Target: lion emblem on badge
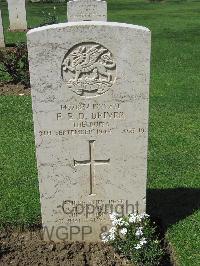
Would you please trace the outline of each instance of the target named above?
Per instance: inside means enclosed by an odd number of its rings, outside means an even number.
[[[77,94],[81,96],[95,96],[100,95],[104,93],[109,90],[114,83],[116,79],[116,64],[113,57],[112,53],[108,49],[101,45],[96,43],[81,43],[73,47],[68,51],[63,60],[61,68],[61,74],[63,79],[66,83],[67,87],[73,91]]]

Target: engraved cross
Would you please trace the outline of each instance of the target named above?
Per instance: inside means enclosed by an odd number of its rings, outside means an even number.
[[[98,165],[108,164],[110,163],[110,159],[104,160],[95,160],[94,156],[94,152],[95,148],[94,146],[95,140],[90,140],[89,143],[89,160],[85,160],[81,161],[74,160],[74,166],[81,165],[86,165],[90,166],[90,194],[88,195],[96,195],[94,194],[93,193],[93,185],[95,177],[95,166]]]

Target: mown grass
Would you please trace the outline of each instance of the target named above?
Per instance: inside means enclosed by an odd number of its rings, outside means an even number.
[[[109,10],[108,16],[110,21],[117,21],[142,25],[150,28],[152,32],[152,56],[150,102],[150,122],[149,145],[148,176],[148,190],[147,205],[149,212],[161,219],[166,231],[166,236],[173,250],[175,260],[182,266],[195,266],[200,265],[200,210],[200,179],[199,175],[200,143],[199,139],[200,107],[200,78],[199,74],[200,64],[200,1],[166,1],[159,3],[150,3],[142,0],[138,1],[124,0],[110,0],[108,4]],[[31,99],[27,97],[9,97],[1,96],[0,100],[1,124],[0,131],[1,135],[0,162],[1,179],[0,188],[0,220],[2,224],[31,224],[37,222],[40,215],[39,197],[36,166],[35,160],[33,130],[31,108]],[[42,21],[41,12],[44,8],[50,12],[54,9],[52,4],[28,4],[28,26],[38,26]],[[13,43],[17,41],[25,41],[25,33],[11,33],[6,31],[6,43]],[[66,7],[57,3],[57,8],[60,21],[65,21]],[[8,26],[8,18],[4,3],[3,8],[3,18],[6,29]]]
[[[23,97],[14,96],[10,97],[4,96],[0,96],[0,125],[1,123],[0,132],[0,152],[1,156],[0,163],[0,174],[1,178],[0,189],[0,221],[1,225],[13,224],[20,225],[26,224],[30,225],[36,222],[40,215],[39,206],[39,198],[35,153],[33,130],[33,126],[31,110],[31,101],[30,97]]]

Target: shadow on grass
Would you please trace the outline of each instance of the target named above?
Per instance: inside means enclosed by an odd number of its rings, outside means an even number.
[[[175,189],[148,189],[147,194],[147,213],[153,217],[160,220],[162,224],[164,231],[170,226],[185,218],[193,213],[200,208],[200,189],[177,188]]]

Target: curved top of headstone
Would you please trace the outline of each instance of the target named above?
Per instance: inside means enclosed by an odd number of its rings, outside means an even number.
[[[67,13],[68,19],[69,22],[82,21],[107,21],[107,3],[106,1],[98,0],[70,0],[72,1],[68,1],[67,5],[68,9]]]

